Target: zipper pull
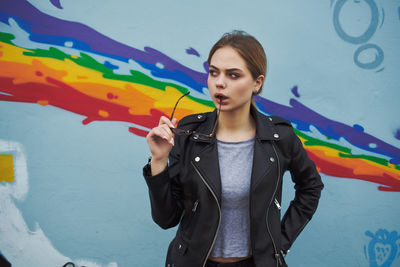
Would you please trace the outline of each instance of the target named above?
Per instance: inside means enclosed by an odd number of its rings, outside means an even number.
[[[275,197],[274,202],[275,204],[280,211],[281,207],[279,203]]]
[[[200,200],[196,200],[193,206],[192,211],[193,212],[195,212],[197,208],[199,201]]]
[[[280,256],[277,252],[275,255],[275,257],[280,267],[281,265],[282,267],[282,261]]]

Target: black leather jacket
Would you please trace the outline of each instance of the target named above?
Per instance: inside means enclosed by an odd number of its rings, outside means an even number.
[[[256,132],[250,190],[250,233],[252,254],[257,267],[286,266],[280,251],[287,251],[313,215],[317,207],[323,184],[313,162],[308,158],[307,154],[289,122],[279,117],[267,117],[252,107],[251,112],[256,122]],[[151,176],[150,165],[145,165],[143,173],[149,189],[153,220],[161,227],[165,229],[179,225],[176,235],[168,249],[166,267],[200,267],[204,266],[213,246],[220,225],[221,187],[216,138],[207,138],[195,133],[189,136],[175,136],[175,144],[169,156],[169,166],[161,173],[155,176]],[[178,128],[193,130],[198,133],[211,133],[216,117],[216,111],[207,113],[190,115],[182,119],[179,123]],[[287,170],[291,172],[292,179],[295,184],[296,193],[281,221],[280,216],[280,209],[283,173]]]

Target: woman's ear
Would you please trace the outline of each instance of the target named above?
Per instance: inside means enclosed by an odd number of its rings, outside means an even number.
[[[255,81],[253,93],[254,92],[255,94],[259,92],[262,87],[265,77],[264,75],[259,75]]]

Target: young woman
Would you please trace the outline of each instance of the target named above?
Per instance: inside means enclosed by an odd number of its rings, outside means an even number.
[[[176,236],[170,244],[167,255],[166,266],[173,267],[234,266],[255,266],[259,267],[286,266],[284,256],[316,210],[323,185],[314,164],[308,157],[300,141],[295,134],[290,123],[282,118],[266,116],[258,112],[252,100],[253,96],[261,92],[266,72],[266,56],[260,43],[253,37],[243,32],[235,31],[223,36],[211,49],[208,60],[209,65],[208,86],[212,100],[217,108],[214,112],[190,115],[182,119],[175,129],[176,118],[161,117],[158,126],[152,129],[146,137],[152,156],[143,171],[149,190],[153,219],[160,226],[165,229],[179,225]],[[281,221],[280,208],[283,173],[290,170],[296,189],[295,197]]]

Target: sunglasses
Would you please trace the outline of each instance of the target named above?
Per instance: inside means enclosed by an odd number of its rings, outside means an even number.
[[[218,109],[217,113],[217,117],[214,124],[212,131],[210,134],[197,133],[196,131],[186,130],[178,128],[170,128],[173,133],[177,135],[185,135],[187,136],[194,135],[199,137],[200,136],[207,138],[210,138],[214,136],[216,128],[218,122],[219,112],[220,114],[221,102],[223,101],[220,101],[219,109]],[[178,99],[175,105],[171,115],[169,119],[172,121],[173,116],[177,106],[180,100],[184,97],[190,94],[190,92],[187,92]]]

